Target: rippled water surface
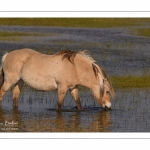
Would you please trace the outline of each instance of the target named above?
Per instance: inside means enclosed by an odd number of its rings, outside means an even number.
[[[0,131],[3,132],[78,132],[150,132],[150,88],[115,89],[116,96],[112,101],[112,111],[103,111],[101,107],[100,108],[92,96],[91,92],[82,90],[80,92],[81,102],[83,107],[83,111],[76,110],[75,103],[69,92],[67,93],[61,112],[56,112],[57,94],[55,91],[51,92],[38,92],[25,87],[20,96],[19,101],[19,108],[12,108],[12,96],[10,91],[4,96],[1,109],[0,107]],[[28,36],[8,37],[4,39],[0,38],[0,53],[1,57],[5,53],[13,50],[28,47],[47,54],[53,54],[61,49],[82,50],[87,49],[92,57],[104,68],[109,76],[116,75],[114,76],[131,75],[149,75],[150,71],[150,39],[146,37],[138,36],[134,34],[131,34],[132,28],[85,29],[77,28],[62,28],[40,27],[31,27],[9,26],[0,26],[0,32],[14,32],[37,33],[33,36]]]
[[[57,95],[56,92],[45,93],[37,92],[24,91],[21,95],[19,101],[19,108],[13,108],[12,105],[11,93],[9,92],[6,94],[3,100],[2,107],[0,110],[0,116],[1,132],[8,131],[18,131],[22,132],[27,131],[39,132],[37,131],[54,132],[146,132],[150,130],[150,94],[150,89],[134,89],[130,90],[117,90],[115,99],[112,102],[112,111],[103,111],[102,108],[97,105],[92,96],[89,92],[80,92],[82,107],[83,105],[83,112],[76,109],[74,100],[69,93],[67,93],[62,110],[59,112],[56,111],[56,99]],[[14,121],[18,125],[8,126],[5,125],[6,121],[10,122]]]

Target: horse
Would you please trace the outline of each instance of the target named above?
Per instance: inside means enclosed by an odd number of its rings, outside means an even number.
[[[1,62],[0,73],[0,107],[2,104],[2,99],[5,93],[13,86],[12,92],[13,104],[14,107],[18,107],[18,101],[19,95],[24,85],[25,84],[29,86],[34,89],[41,91],[46,91],[57,90],[57,110],[60,110],[66,93],[69,90],[75,101],[78,109],[82,110],[80,99],[78,92],[79,85],[89,88],[92,92],[99,105],[106,110],[111,108],[111,99],[114,95],[114,91],[112,85],[109,80],[103,68],[99,66],[93,58],[84,50],[79,52],[68,50],[62,50],[52,55],[43,54],[32,49],[25,48],[23,49],[14,50],[10,52],[3,55]]]

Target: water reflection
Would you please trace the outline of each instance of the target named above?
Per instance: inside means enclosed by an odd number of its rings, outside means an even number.
[[[13,132],[20,131],[20,127],[22,126],[22,122],[21,119],[20,114],[17,108],[13,108],[12,111],[8,111],[8,112],[4,110],[1,108],[0,109],[0,131],[3,132]]]
[[[140,89],[136,89],[126,89],[116,91],[116,95],[115,100],[112,101],[112,111],[104,111],[98,106],[94,104],[92,97],[88,96],[88,92],[83,92],[81,96],[82,100],[83,111],[78,111],[75,107],[74,101],[67,95],[65,103],[60,112],[56,112],[55,101],[56,103],[55,93],[54,96],[51,92],[50,96],[46,92],[45,94],[36,92],[33,92],[30,96],[30,94],[26,92],[20,97],[19,101],[19,105],[18,109],[12,107],[12,98],[8,92],[3,100],[2,107],[0,110],[0,132],[146,132],[150,131],[150,107],[149,103],[150,97],[150,88]],[[10,123],[14,123],[18,122],[17,126],[5,126],[5,121],[8,121]]]
[[[103,111],[98,113],[97,112],[97,116],[95,116],[95,121],[92,122],[92,131],[98,132],[96,131],[106,132],[110,132],[110,128],[109,128],[111,125],[111,118],[110,111]]]
[[[37,112],[34,110],[30,112],[24,112],[20,111],[16,108],[15,108],[8,112],[4,110],[1,107],[0,112],[0,131],[3,132],[108,132],[110,131],[109,126],[111,126],[110,112],[108,111],[103,111],[95,110],[94,112],[89,109],[84,111],[76,111],[72,110],[70,111],[66,110],[58,112],[53,109],[46,110],[42,112]],[[6,121],[10,123],[15,123],[12,125],[6,125]]]
[[[49,114],[49,118],[48,116],[46,117],[41,115],[39,118],[32,118],[32,120],[28,119],[29,120],[24,121],[25,126],[24,130],[26,131],[30,131],[37,132],[35,131],[42,132],[40,131],[49,132],[106,132],[110,131],[109,128],[109,127],[111,124],[110,117],[110,113],[108,112],[97,112],[93,113],[89,111],[83,112],[66,112],[62,111],[60,112],[50,111]]]

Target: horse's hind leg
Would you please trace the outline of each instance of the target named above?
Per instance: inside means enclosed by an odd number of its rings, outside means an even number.
[[[2,99],[4,95],[9,89],[12,85],[11,83],[4,81],[4,82],[0,90],[0,107],[2,103]]]
[[[78,86],[76,86],[76,87],[70,90],[71,94],[73,97],[76,103],[78,109],[81,110],[82,110],[82,108],[79,95],[78,92]]]
[[[18,101],[19,95],[23,87],[24,83],[22,80],[19,80],[12,91],[13,99],[13,106],[16,107],[18,106]]]

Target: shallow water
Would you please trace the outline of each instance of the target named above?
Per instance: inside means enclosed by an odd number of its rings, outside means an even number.
[[[115,89],[116,95],[112,102],[112,111],[103,111],[94,99],[90,91],[80,91],[81,102],[83,107],[83,112],[76,109],[74,101],[69,92],[67,93],[61,112],[56,111],[57,92],[37,92],[26,87],[21,94],[19,100],[19,105],[18,109],[12,107],[12,98],[10,90],[4,97],[1,110],[0,111],[0,131],[3,132],[149,132],[150,130],[150,95],[149,97],[150,90],[149,88]],[[37,27],[5,26],[0,26],[0,31],[13,31],[31,33],[39,33],[39,35],[31,36],[22,36],[4,39],[6,40],[0,39],[0,56],[7,52],[17,49],[28,47],[47,54],[52,54],[62,49],[69,49],[77,51],[87,49],[95,60],[104,68],[109,76],[116,75],[114,76],[131,75],[133,76],[138,75],[149,75],[150,71],[150,54],[149,50],[150,44],[150,38],[138,36],[131,34],[132,28],[118,28],[96,29],[66,28]]]
[[[147,89],[139,89],[121,90],[117,90],[115,99],[112,102],[112,109],[109,111],[104,111],[97,103],[93,98],[90,92],[86,92],[80,91],[81,101],[83,107],[82,111],[77,110],[75,106],[76,106],[74,100],[68,92],[67,94],[61,111],[59,112],[56,111],[56,100],[57,94],[56,92],[44,93],[45,92],[26,91],[22,92],[19,101],[19,108],[13,108],[12,105],[11,93],[9,92],[6,94],[3,100],[2,107],[0,110],[0,131],[3,132],[50,132],[145,132],[150,131],[150,94],[149,96],[150,90],[149,88]],[[6,125],[8,121],[11,123],[13,122],[18,124],[10,125]]]

